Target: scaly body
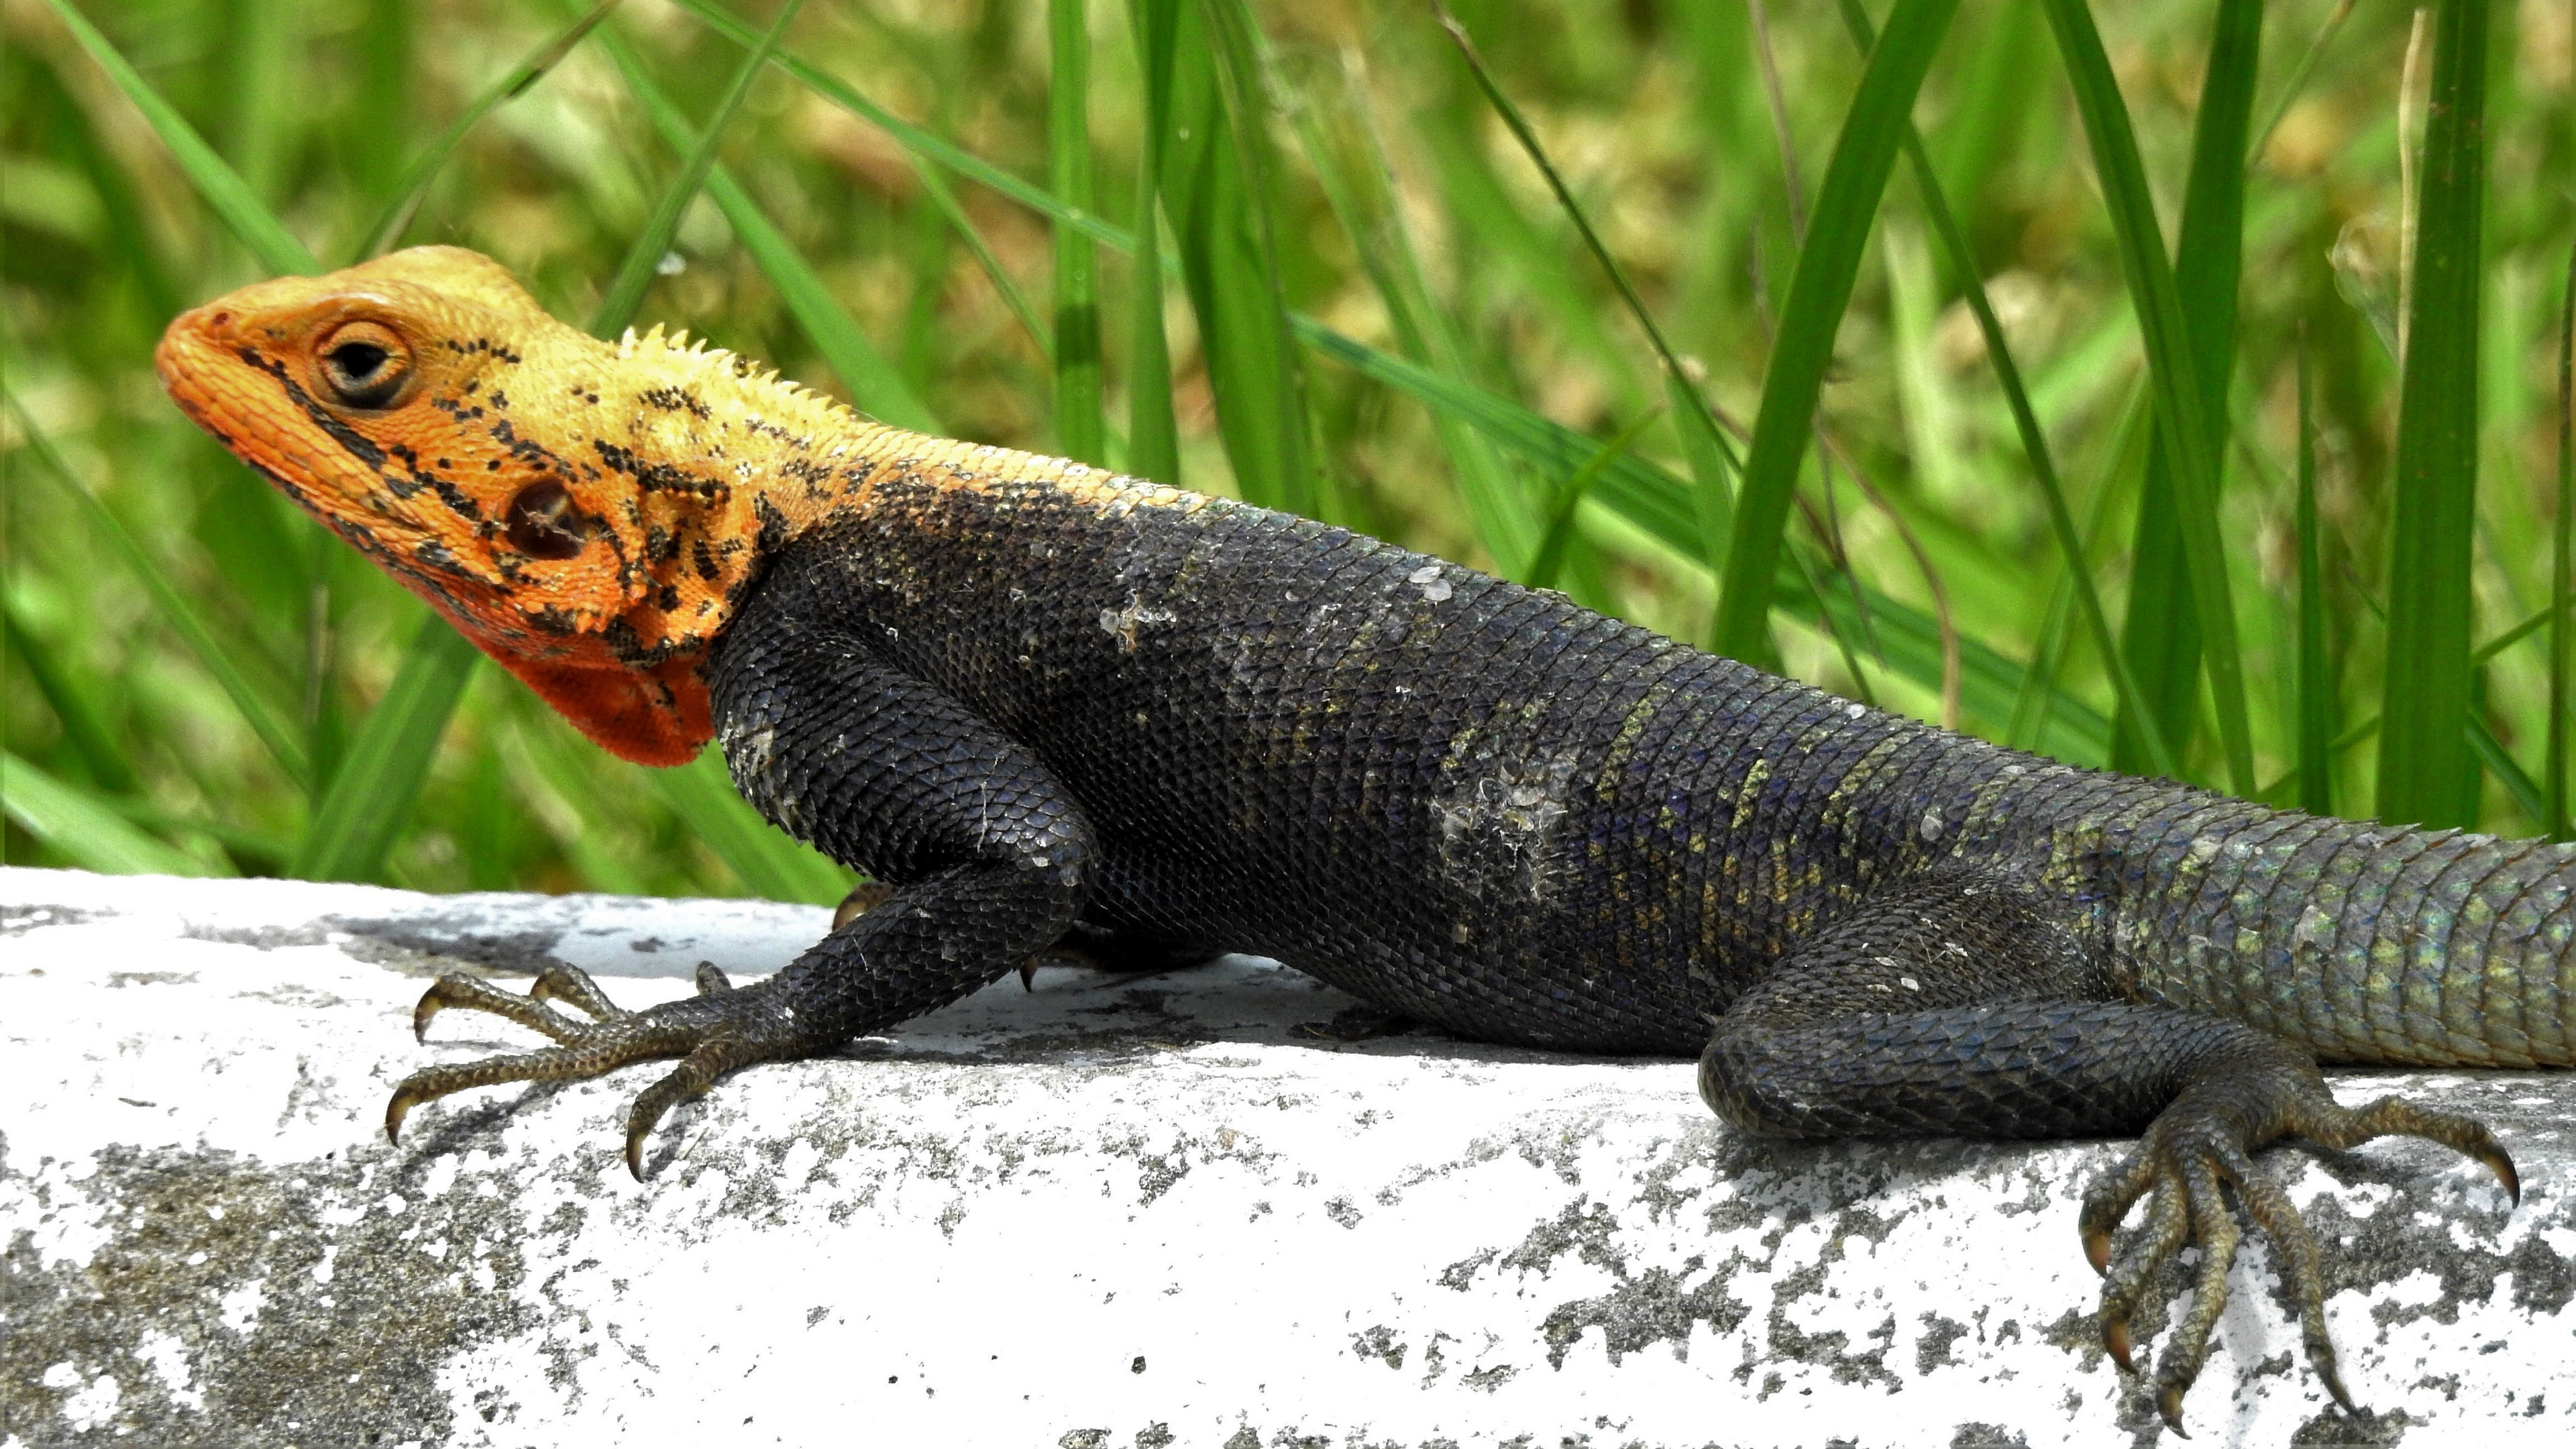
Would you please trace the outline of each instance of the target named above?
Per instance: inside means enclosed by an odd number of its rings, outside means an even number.
[[[2317,1249],[2246,1153],[2292,1132],[2341,1147],[2387,1131],[2417,1132],[2513,1172],[2483,1128],[2388,1101],[2354,1113],[2325,1094],[2316,1060],[2522,1066],[2576,1065],[2576,856],[2557,846],[2361,827],[2021,756],[1844,701],[1470,571],[1327,526],[1033,456],[890,431],[715,354],[650,338],[603,345],[552,322],[482,258],[426,248],[330,278],[253,287],[173,323],[161,369],[190,414],[413,587],[603,744],[649,764],[681,762],[713,733],[746,797],[779,825],[893,889],[768,982],[628,1015],[569,971],[538,979],[596,1022],[452,977],[422,1003],[496,1010],[556,1038],[552,1051],[416,1073],[388,1115],[463,1086],[680,1057],[629,1123],[629,1159],[664,1110],[746,1063],[823,1054],[979,988],[1074,933],[1105,953],[1166,962],[1235,949],[1275,956],[1392,1011],[1488,1040],[1699,1057],[1702,1093],[1728,1121],[1762,1134],[2146,1135],[2141,1151],[2087,1202],[2083,1234],[2106,1287],[2104,1333],[2125,1364],[2127,1311],[2183,1241],[2206,1249],[2192,1304],[2159,1373],[2169,1421],[2203,1358],[2237,1234],[2220,1179],[2282,1247],[2316,1363],[2337,1397]],[[2150,1191],[2151,1231],[2113,1262],[2109,1232]]]

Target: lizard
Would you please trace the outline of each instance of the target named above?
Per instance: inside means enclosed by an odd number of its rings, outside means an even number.
[[[2221,1186],[2276,1246],[2315,1373],[2350,1412],[2324,1321],[2322,1252],[2254,1150],[2292,1135],[2338,1150],[2390,1133],[2432,1139],[2484,1164],[2518,1203],[2515,1164],[2484,1125],[2392,1098],[2344,1108],[2317,1063],[2576,1066],[2576,848],[2320,818],[2022,754],[1837,697],[1485,574],[1319,522],[1023,452],[899,431],[680,334],[597,340],[551,318],[498,263],[464,249],[423,247],[331,274],[252,284],[174,319],[155,353],[159,376],[185,415],[410,589],[601,746],[642,765],[680,765],[717,740],[739,791],[776,826],[878,882],[881,896],[769,978],[739,987],[705,967],[695,996],[628,1012],[572,967],[549,966],[524,995],[451,974],[425,991],[415,1033],[449,1007],[491,1012],[550,1038],[547,1049],[414,1071],[395,1088],[384,1125],[457,1090],[676,1060],[632,1105],[627,1166],[668,1111],[750,1064],[822,1057],[999,980],[1070,937],[1160,962],[1238,951],[1273,957],[1389,1012],[1476,1039],[1588,1052],[1697,1057],[1700,1095],[1735,1130],[1772,1138],[2137,1136],[2138,1148],[2087,1191],[2078,1219],[2109,1357],[2135,1374],[2130,1315],[2187,1243],[2202,1257],[2155,1374],[2157,1409],[2171,1427],[2206,1357],[2242,1232]]]

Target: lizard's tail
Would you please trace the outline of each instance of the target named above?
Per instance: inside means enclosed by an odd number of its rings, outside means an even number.
[[[2268,812],[2256,822],[2167,838],[2149,852],[2143,892],[2127,897],[2115,923],[2115,947],[2143,991],[2180,1007],[2231,1015],[2306,1045],[2326,1061],[2513,1067],[2576,1066],[2576,847],[2461,833],[2412,831]]]

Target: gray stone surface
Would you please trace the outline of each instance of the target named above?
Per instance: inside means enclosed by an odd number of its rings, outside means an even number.
[[[2119,1145],[1920,1142],[1781,1148],[1738,1139],[1706,1115],[1684,1063],[1573,1058],[1472,1045],[1425,1032],[1345,1046],[1299,1034],[1354,1003],[1295,974],[1248,959],[1141,981],[1051,967],[825,1061],[753,1069],[673,1120],[640,1187],[617,1158],[618,1124],[649,1068],[566,1087],[498,1088],[422,1108],[398,1148],[377,1131],[389,1085],[415,1066],[524,1045],[516,1027],[451,1012],[415,1047],[406,1018],[427,974],[467,966],[512,978],[553,956],[587,967],[628,1005],[677,996],[700,958],[748,975],[774,969],[822,929],[822,912],[754,903],[422,896],[363,888],[0,871],[0,1445],[712,1445],[821,1442],[1108,1446],[2027,1444],[2146,1442],[2160,1435],[2147,1396],[2098,1350],[2075,1205]],[[2363,1417],[2341,1416],[2304,1368],[2267,1249],[2249,1241],[2211,1365],[2188,1407],[2196,1442],[2538,1446],[2576,1429],[2576,1074],[2341,1073],[2346,1101],[2394,1091],[2488,1118],[2525,1169],[2518,1211],[2475,1168],[2419,1143],[2265,1157],[2327,1245],[2330,1322]]]

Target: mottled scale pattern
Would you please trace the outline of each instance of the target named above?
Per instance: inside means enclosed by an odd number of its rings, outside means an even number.
[[[1084,878],[1049,904],[1101,931],[1277,957],[1398,1012],[1481,1038],[1600,1051],[1692,1054],[1750,991],[1740,1027],[1846,1033],[1852,1013],[1888,1014],[1861,1054],[1805,1041],[1762,1070],[1873,1081],[1901,1053],[1909,1092],[1942,1106],[1764,1122],[1771,1130],[2133,1131],[2163,1055],[2185,1056],[2225,1016],[2334,1060],[2521,1065],[2568,1063],[2570,853],[2544,844],[2410,833],[2268,810],[2196,790],[2067,768],[1864,708],[1472,571],[1310,521],[1145,485],[910,470],[879,477],[869,509],[815,528],[782,551],[714,662],[717,716],[739,783],[775,820],[854,866],[901,883],[922,873],[921,821],[968,805],[990,841],[1085,827]],[[2048,937],[1927,938],[1964,889],[2015,902]],[[2093,1110],[2018,1102],[2048,1072],[2135,1080]],[[1854,953],[1846,927],[1885,916],[1880,949]],[[868,1010],[844,1024],[873,1031],[895,1020]],[[980,980],[1018,963],[986,957]],[[2063,1063],[2031,1043],[2062,1040]]]
[[[1171,968],[1229,949],[1270,954],[1397,1013],[1478,1038],[1593,1051],[1700,1055],[1701,1094],[1736,1129],[1770,1135],[2140,1133],[2139,1148],[2088,1195],[2079,1227],[2103,1288],[2104,1347],[2130,1367],[2129,1314],[2185,1241],[2203,1249],[2193,1293],[2157,1368],[2159,1413],[2174,1427],[2222,1308],[2237,1229],[2220,1183],[2274,1242],[2316,1371],[2340,1403],[2318,1245],[2248,1154],[2289,1134],[2339,1149],[2396,1132],[2449,1144],[2519,1192],[2512,1159],[2482,1125],[2391,1100],[2339,1105],[2315,1062],[2576,1065],[2576,857],[2565,847],[2311,819],[2168,784],[2076,770],[1879,713],[1474,572],[1331,527],[1012,451],[886,429],[725,353],[654,334],[603,343],[556,323],[487,257],[422,247],[328,276],[258,283],[174,320],[155,358],[177,404],[604,746],[639,764],[682,764],[718,734],[739,788],[770,820],[876,878],[874,899],[771,979],[626,1013],[570,967],[549,968],[525,997],[461,975],[440,978],[415,1012],[491,1011],[553,1040],[544,1051],[422,1068],[396,1085],[386,1123],[453,1091],[678,1059],[628,1114],[629,1169],[664,1113],[747,1065],[820,1056],[955,999],[1068,940],[1102,960]],[[2149,1229],[2115,1256],[2112,1232],[2149,1193]]]

